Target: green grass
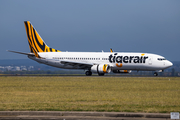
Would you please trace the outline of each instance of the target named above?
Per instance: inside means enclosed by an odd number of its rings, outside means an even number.
[[[77,77],[0,77],[0,110],[3,111],[11,110],[14,111],[22,111],[26,110],[45,111],[104,111],[127,112],[153,112],[157,113],[176,112],[180,112],[180,78],[174,77],[169,78],[163,77],[153,77],[149,78],[137,77]]]

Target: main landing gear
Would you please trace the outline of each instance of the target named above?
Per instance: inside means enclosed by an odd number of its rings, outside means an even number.
[[[92,74],[92,72],[91,71],[87,71],[85,72],[86,76],[91,76]]]
[[[156,72],[154,72],[154,76],[158,76],[158,73]]]
[[[91,71],[87,71],[85,72],[86,76],[91,76],[92,74],[92,72]],[[98,73],[99,76],[104,76],[104,73]]]
[[[104,73],[98,73],[99,76],[104,76]]]

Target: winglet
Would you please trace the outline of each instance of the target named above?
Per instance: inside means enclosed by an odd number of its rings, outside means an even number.
[[[110,47],[110,52],[113,53],[112,47],[111,49]]]

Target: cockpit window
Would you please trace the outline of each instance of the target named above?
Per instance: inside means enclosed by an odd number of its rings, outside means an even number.
[[[165,58],[158,58],[159,61],[167,60]]]

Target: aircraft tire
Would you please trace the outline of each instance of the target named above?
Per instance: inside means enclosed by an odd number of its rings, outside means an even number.
[[[156,72],[154,72],[154,76],[158,76],[158,73]]]
[[[86,76],[91,76],[92,74],[92,72],[91,71],[87,71],[85,72]]]
[[[104,76],[104,73],[98,73],[99,76]]]

